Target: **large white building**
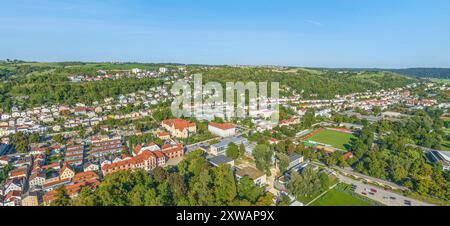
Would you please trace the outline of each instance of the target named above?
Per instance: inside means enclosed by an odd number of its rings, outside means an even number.
[[[234,125],[229,123],[225,123],[221,124],[222,123],[218,123],[211,122],[208,126],[208,130],[213,134],[222,137],[230,137],[235,135],[236,133],[236,129]]]

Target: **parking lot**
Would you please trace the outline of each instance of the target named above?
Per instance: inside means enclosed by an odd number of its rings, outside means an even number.
[[[340,175],[338,177],[342,182],[353,185],[353,191],[358,194],[365,196],[371,199],[388,206],[431,206],[433,205],[416,200],[407,197],[393,192],[388,190],[382,189],[350,178]]]

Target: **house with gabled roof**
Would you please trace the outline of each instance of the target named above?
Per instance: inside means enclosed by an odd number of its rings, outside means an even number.
[[[196,123],[191,123],[185,120],[178,118],[176,119],[171,119],[162,121],[161,125],[168,131],[169,131],[172,136],[179,138],[187,138],[191,135],[195,133],[196,133]]]
[[[59,175],[60,180],[64,180],[68,179],[71,180],[75,175],[75,171],[68,165],[64,165],[61,169]]]

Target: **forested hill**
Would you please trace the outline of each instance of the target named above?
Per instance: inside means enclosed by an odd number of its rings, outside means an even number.
[[[340,72],[321,70],[300,69],[278,70],[273,70],[261,68],[233,68],[226,67],[213,70],[200,70],[199,73],[202,73],[205,81],[216,81],[221,83],[241,81],[246,82],[250,81],[261,82],[279,82],[282,89],[281,95],[290,95],[294,93],[301,94],[304,99],[316,99],[333,98],[337,95],[343,95],[358,92],[364,92],[368,90],[374,91],[375,90],[403,87],[418,80],[390,72],[383,72],[379,71],[373,72]]]
[[[450,68],[417,68],[395,69],[390,69],[368,68],[321,68],[321,70],[338,71],[343,71],[360,72],[364,71],[368,72],[370,71],[374,72],[379,71],[383,71],[396,73],[412,77],[425,78],[450,79]]]
[[[64,63],[0,63],[0,108],[9,111],[13,105],[20,106],[25,108],[39,106],[46,104],[66,104],[73,105],[80,102],[88,104],[106,98],[148,89],[162,84],[163,80],[148,78],[141,79],[135,78],[123,78],[115,80],[107,80],[75,83],[70,81],[68,76],[78,75],[95,76],[99,70],[130,70],[134,68],[156,71],[161,67],[173,68],[177,66],[166,64],[112,63],[90,63],[66,62]],[[195,65],[187,65],[188,75],[195,73],[202,73],[205,81],[217,81],[223,84],[227,82],[249,81],[262,82],[280,82],[282,90],[280,94],[286,96],[294,94],[301,94],[304,99],[318,99],[333,98],[337,95],[342,95],[370,90],[376,90],[403,87],[418,80],[390,72],[375,71],[361,72],[354,72],[350,71],[344,72],[328,70],[316,70],[300,68],[281,68],[251,67],[247,68],[220,66],[210,67]]]
[[[410,76],[425,78],[433,78],[446,79],[450,79],[450,68],[411,68],[407,69],[403,69],[389,70],[396,73],[407,75]]]

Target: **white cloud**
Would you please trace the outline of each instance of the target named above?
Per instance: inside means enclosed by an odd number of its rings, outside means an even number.
[[[324,26],[322,23],[314,20],[305,20],[303,21],[309,24],[311,24],[315,26],[320,27]]]

